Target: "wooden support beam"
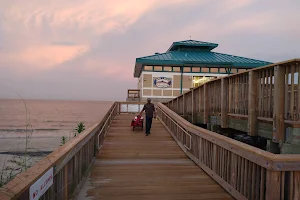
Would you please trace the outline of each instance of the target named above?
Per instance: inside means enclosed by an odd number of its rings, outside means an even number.
[[[209,122],[209,101],[208,88],[208,84],[206,84],[208,83],[204,84],[204,124],[208,124]]]
[[[199,92],[198,97],[199,101],[198,99],[198,104],[199,110],[196,112],[200,112],[198,113],[201,114],[201,108],[203,107],[201,97],[202,86],[200,89],[200,86],[198,92],[199,90],[198,94]]]
[[[279,143],[284,142],[285,133],[284,120],[285,99],[285,67],[280,65],[274,67],[274,96],[273,117],[273,142]]]
[[[185,115],[185,94],[183,94],[182,97],[182,109],[183,113],[182,114],[184,118]]]
[[[228,96],[228,86],[229,86],[228,82],[229,82],[227,78],[223,78],[222,80],[221,78],[221,127],[224,128],[228,128]]]
[[[258,94],[259,80],[257,71],[250,71],[249,74],[249,81],[248,100],[248,123],[248,135],[252,136],[256,136],[257,134],[257,116],[258,98],[257,96]]]
[[[178,115],[179,113],[179,98],[177,96],[176,101],[176,105],[177,103],[176,107],[176,111],[175,111]]]
[[[191,119],[193,125],[194,123],[194,102],[195,104],[194,99],[194,89],[192,89],[191,92],[192,98],[191,96],[192,100],[192,115],[191,113],[192,117],[192,121]]]

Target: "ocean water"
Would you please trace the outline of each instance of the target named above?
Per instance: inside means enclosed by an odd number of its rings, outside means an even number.
[[[17,100],[10,100],[0,99],[0,175],[0,185],[8,182],[12,174],[14,175],[20,173],[24,167],[25,162],[27,167],[33,166],[37,162],[56,149],[61,145],[61,137],[64,136],[71,139],[74,134],[74,130],[79,122],[83,122],[86,128],[86,129],[96,123],[100,122],[111,106],[114,102],[92,101],[64,101],[42,100],[25,100],[25,102],[19,99]],[[21,165],[16,163],[24,163]],[[26,154],[24,153],[26,148]]]
[[[109,109],[113,102],[95,101],[67,101],[45,100],[25,100],[25,102],[20,99],[16,100],[12,100],[0,99],[0,151],[13,151],[10,149],[22,149],[24,145],[24,141],[26,134],[30,136],[31,146],[33,148],[51,149],[52,150],[60,145],[58,139],[61,139],[61,136],[66,136],[70,137],[74,134],[74,130],[79,122],[84,122],[86,129],[96,123],[100,121]],[[28,124],[27,129],[27,133],[26,130],[26,124]]]
[[[113,102],[91,101],[71,101],[25,100],[25,104],[22,100],[0,100],[0,137],[5,133],[13,134],[25,132],[27,122],[33,130],[33,134],[50,135],[54,132],[61,131],[69,131],[77,125],[77,123],[82,122],[88,127],[101,120],[106,113]],[[27,118],[26,115],[26,110],[25,105],[27,108]]]

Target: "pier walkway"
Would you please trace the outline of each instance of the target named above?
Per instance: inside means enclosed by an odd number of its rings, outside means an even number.
[[[94,163],[89,177],[79,195],[78,200],[89,199],[129,199],[133,200],[138,199],[170,199],[174,200],[179,199],[234,199],[208,175],[202,170],[191,160],[187,157],[161,123],[160,121],[153,120],[153,127],[149,136],[145,136],[144,132],[138,128],[134,131],[129,127],[130,122],[134,115],[128,114],[122,114],[116,116],[109,129],[102,147]]]

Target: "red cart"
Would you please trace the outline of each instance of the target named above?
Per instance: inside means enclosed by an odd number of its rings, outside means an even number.
[[[137,116],[132,120],[131,125],[133,128],[133,132],[135,129],[135,127],[141,127],[143,130],[143,117],[140,115]]]

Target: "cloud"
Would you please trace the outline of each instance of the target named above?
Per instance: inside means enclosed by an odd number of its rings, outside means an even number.
[[[26,4],[20,0],[0,0],[0,92],[4,83],[9,86],[13,86],[32,98],[82,98],[75,88],[83,89],[87,99],[103,99],[102,91],[107,99],[122,98],[126,93],[127,87],[136,88],[136,81],[133,77],[133,73],[135,58],[166,51],[172,42],[187,39],[192,35],[192,39],[220,43],[216,51],[248,57],[271,61],[278,61],[292,57],[299,57],[299,42],[300,27],[294,25],[300,23],[300,15],[297,9],[300,5],[299,0],[289,0],[289,4],[279,0],[270,1],[246,0],[188,0],[170,0],[166,1],[152,0],[113,0],[109,1],[91,0],[55,0],[47,2],[36,0],[27,0]],[[108,84],[111,90],[105,89]],[[6,96],[0,93],[0,98]]]
[[[30,65],[36,68],[43,69],[47,69],[55,67],[66,61],[80,57],[86,53],[100,42],[102,35],[107,33],[118,34],[125,33],[129,26],[138,20],[145,12],[149,11],[155,7],[177,3],[181,2],[181,0],[161,2],[157,0],[145,1],[142,3],[138,0],[130,0],[126,1],[120,0],[108,1],[89,0],[65,1],[52,1],[47,3],[36,0],[30,0],[26,3],[19,1],[15,1],[10,4],[6,3],[0,8],[1,13],[0,24],[1,31],[4,35],[4,38],[11,42],[6,44],[6,46],[13,46],[10,52],[9,49],[4,53],[0,51],[0,56],[5,57],[9,60]]]
[[[31,46],[12,53],[8,53],[5,59],[9,60],[27,65],[36,70],[40,70],[47,69],[58,66],[58,65],[81,55],[88,51],[89,46],[79,45],[74,46],[56,45],[40,45],[36,46]]]

